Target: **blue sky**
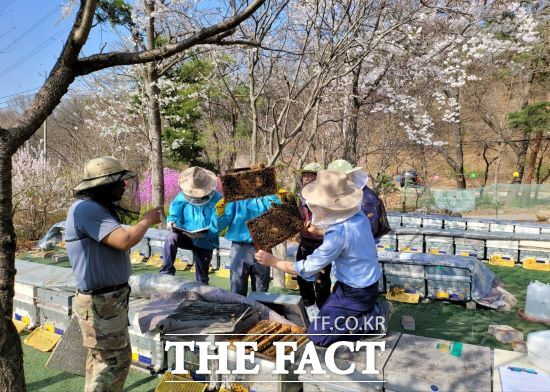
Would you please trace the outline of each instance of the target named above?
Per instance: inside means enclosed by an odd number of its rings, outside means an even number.
[[[0,109],[10,105],[11,96],[18,93],[31,94],[36,93],[36,89],[41,86],[45,78],[45,74],[50,72],[63,46],[64,42],[74,18],[74,13],[67,18],[62,18],[62,5],[66,2],[61,0],[0,0]],[[109,26],[98,26],[93,29],[89,39],[82,52],[87,55],[97,53],[106,41],[115,42],[118,38]],[[107,45],[105,50],[109,50],[111,46]]]

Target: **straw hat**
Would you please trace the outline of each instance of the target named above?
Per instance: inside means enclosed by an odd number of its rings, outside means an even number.
[[[347,175],[352,173],[356,171],[362,170],[362,167],[356,167],[354,168],[352,164],[346,160],[340,159],[341,160],[336,160],[332,162],[328,165],[327,170],[335,171],[338,172],[343,173]]]
[[[295,174],[300,175],[304,173],[317,173],[323,169],[322,165],[316,162],[312,162],[314,163],[309,163],[304,166],[302,167],[304,168],[295,171]]]
[[[314,224],[332,224],[340,222],[352,216],[360,210],[361,203],[363,195],[362,190],[349,181],[345,174],[333,171],[323,170],[318,173],[317,180],[305,186],[302,191],[302,195],[306,201],[308,206],[312,210],[314,217]]]
[[[74,188],[74,192],[77,193],[89,189],[113,183],[119,181],[131,178],[136,177],[136,173],[124,169],[120,161],[113,157],[107,156],[95,158],[87,162],[84,168],[84,175],[82,181]]]
[[[195,166],[187,169],[182,172],[179,178],[179,186],[184,195],[195,198],[202,198],[212,193],[216,189],[217,183],[217,176],[212,172],[203,168]]]

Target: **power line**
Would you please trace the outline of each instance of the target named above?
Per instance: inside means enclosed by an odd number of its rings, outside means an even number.
[[[7,51],[9,49],[15,45],[23,38],[36,28],[56,12],[59,8],[59,6],[56,6],[45,15],[32,25],[9,44],[4,47],[0,49],[0,53]]]
[[[13,26],[9,28],[6,32],[1,35],[0,34],[0,39],[2,38],[11,32],[11,30],[12,30],[16,27],[14,26]]]
[[[8,73],[15,69],[19,65],[24,62],[44,48],[53,42],[59,37],[69,31],[71,27],[67,28],[59,31],[51,37],[50,37],[25,55],[0,72],[0,78],[4,77]]]
[[[35,88],[19,92],[15,93],[5,96],[0,97],[0,100],[11,97],[16,96],[29,92],[34,91],[40,89],[40,87],[36,87],[38,88]]]
[[[4,4],[0,5],[0,13],[4,12],[15,0],[7,0]]]

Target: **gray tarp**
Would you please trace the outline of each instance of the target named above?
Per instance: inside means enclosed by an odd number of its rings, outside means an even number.
[[[161,328],[167,317],[175,313],[182,303],[189,300],[199,300],[212,303],[235,304],[241,303],[248,305],[260,314],[260,318],[284,323],[291,324],[287,319],[265,306],[256,301],[238,294],[192,281],[172,276],[155,274],[131,275],[129,282],[134,296],[151,298],[151,302],[138,312],[138,321],[140,329],[143,332]]]
[[[29,261],[16,259],[15,263],[16,273],[15,279],[17,283],[22,283],[45,288],[56,288],[71,291],[75,291],[75,279],[71,268],[40,264]]]
[[[379,251],[378,256],[379,261],[383,263],[411,264],[437,266],[445,266],[469,269],[472,281],[471,294],[473,300],[480,300],[490,294],[495,278],[495,274],[484,264],[474,257],[469,257],[449,255],[435,255],[419,253],[380,252]]]
[[[38,241],[37,246],[42,249],[47,250],[51,249],[58,243],[64,239],[65,221],[63,221],[55,224],[50,228],[43,238]]]

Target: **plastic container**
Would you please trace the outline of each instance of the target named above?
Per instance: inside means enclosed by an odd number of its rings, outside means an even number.
[[[384,273],[387,275],[399,276],[403,277],[419,279],[424,279],[424,265],[418,265],[399,263],[384,263]]]
[[[527,289],[525,310],[525,314],[528,316],[536,319],[550,322],[550,284],[545,284],[538,281],[535,281],[530,283]],[[550,343],[548,343],[546,347],[550,347]],[[550,352],[550,349],[546,351]]]
[[[471,293],[471,287],[469,282],[462,281],[442,280],[437,280],[433,279],[435,276],[427,274],[427,285],[428,297],[431,298],[454,301],[469,301],[471,298],[470,291]]]
[[[405,293],[412,294],[419,294],[420,297],[426,297],[426,287],[425,280],[423,279],[412,278],[386,274],[386,291],[391,292],[396,289],[401,290]]]
[[[550,372],[550,330],[543,331],[533,332],[527,335],[527,345],[528,357],[531,362],[541,368],[547,372]]]

